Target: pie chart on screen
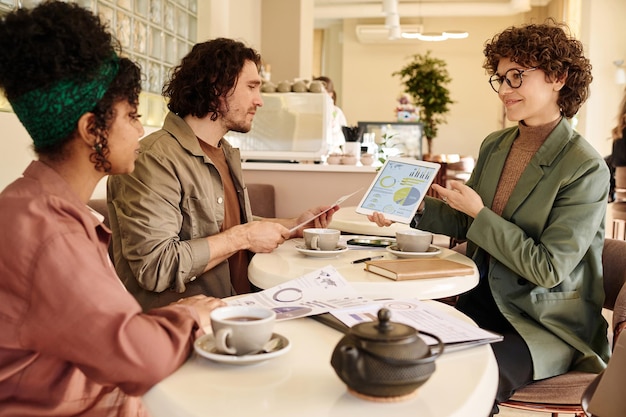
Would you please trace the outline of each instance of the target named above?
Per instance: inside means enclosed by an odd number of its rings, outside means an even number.
[[[393,199],[396,204],[404,206],[410,206],[415,204],[419,201],[420,193],[418,189],[411,187],[406,187],[398,190],[394,193]]]

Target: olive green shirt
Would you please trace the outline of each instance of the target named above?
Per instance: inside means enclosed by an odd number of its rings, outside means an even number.
[[[180,298],[200,294],[222,297],[234,295],[229,273],[228,260],[203,273],[211,255],[206,237],[220,233],[224,215],[224,191],[221,178],[211,160],[207,157],[190,127],[177,115],[169,112],[162,128],[140,141],[141,151],[132,174],[111,176],[108,181],[108,206],[113,237],[112,252],[116,270],[126,287],[138,300],[144,309],[165,305]],[[243,180],[239,151],[223,139],[221,141],[242,211],[241,215],[242,223],[249,222],[252,218],[248,196]]]

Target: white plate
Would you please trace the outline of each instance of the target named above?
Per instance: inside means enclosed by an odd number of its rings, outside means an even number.
[[[322,258],[332,258],[338,256],[339,254],[347,251],[349,247],[339,245],[333,250],[328,251],[320,250],[315,250],[309,249],[303,245],[297,245],[296,248],[297,251],[307,256]]]
[[[237,365],[245,365],[259,363],[282,355],[288,352],[291,347],[289,340],[285,337],[277,333],[273,333],[272,338],[270,342],[276,339],[276,344],[270,352],[238,356],[219,353],[216,349],[213,334],[209,334],[202,336],[195,341],[194,346],[195,351],[200,355],[211,360],[222,363]]]
[[[386,248],[389,252],[396,256],[400,258],[424,258],[433,257],[441,253],[441,249],[437,246],[431,245],[427,251],[423,252],[406,252],[400,251],[396,245],[391,245]]]

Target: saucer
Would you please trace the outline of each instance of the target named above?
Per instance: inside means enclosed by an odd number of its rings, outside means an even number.
[[[304,245],[297,245],[296,250],[303,254],[307,256],[313,257],[324,258],[331,258],[335,257],[344,252],[348,250],[348,247],[339,245],[333,250],[328,251],[320,250],[315,250],[309,249]]]
[[[399,258],[424,258],[433,257],[441,253],[441,249],[437,246],[431,245],[427,251],[423,252],[406,252],[400,251],[396,245],[391,245],[386,248],[388,251]]]
[[[235,365],[245,365],[259,363],[282,355],[288,352],[291,347],[289,340],[285,337],[277,333],[273,333],[269,343],[276,339],[275,344],[271,351],[266,353],[264,352],[240,356],[224,354],[217,351],[215,345],[213,334],[207,334],[197,339],[194,343],[194,348],[197,353],[202,356],[216,362]]]

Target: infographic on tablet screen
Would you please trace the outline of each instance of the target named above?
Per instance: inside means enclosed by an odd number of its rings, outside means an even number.
[[[389,160],[383,168],[382,172],[380,172],[361,206],[365,209],[376,211],[401,217],[410,217],[417,207],[422,200],[437,172],[436,168]]]

